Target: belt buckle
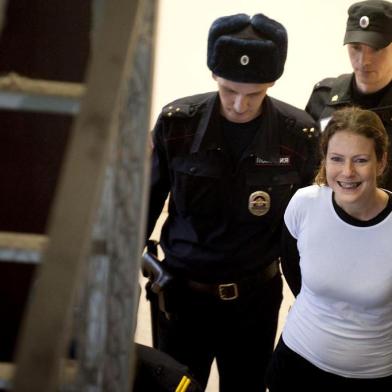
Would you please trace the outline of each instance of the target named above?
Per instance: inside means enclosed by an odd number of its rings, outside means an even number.
[[[237,299],[239,295],[238,292],[238,287],[236,283],[229,283],[227,284],[220,284],[218,287],[219,296],[221,300],[232,300]]]

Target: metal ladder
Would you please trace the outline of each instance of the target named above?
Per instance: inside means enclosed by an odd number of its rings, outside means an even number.
[[[18,392],[81,391],[131,391],[133,376],[133,338],[138,302],[138,274],[144,234],[149,165],[148,152],[148,132],[151,95],[155,21],[157,10],[157,0],[117,0],[116,2],[96,0],[96,6],[100,7],[100,20],[96,33],[85,85],[52,81],[32,80],[13,74],[0,79],[0,108],[74,114],[75,118],[54,202],[51,208],[47,235],[0,232],[0,259],[26,263],[40,263],[34,292],[31,297],[19,337],[15,364],[3,364],[9,374],[0,381],[0,387]],[[81,331],[78,342],[80,355],[71,364],[65,357],[66,345],[70,336],[73,310],[81,296],[82,320],[73,330]]]

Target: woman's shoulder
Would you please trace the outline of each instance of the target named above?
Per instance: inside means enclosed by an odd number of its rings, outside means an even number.
[[[284,216],[285,223],[294,237],[297,238],[297,236],[304,224],[309,218],[311,222],[318,213],[325,210],[328,198],[331,199],[331,190],[328,186],[311,185],[306,187],[298,189],[290,201]]]
[[[309,185],[311,186],[304,187],[297,190],[291,199],[287,208],[288,213],[291,213],[303,215],[312,214],[315,209],[318,210],[325,207],[331,199],[331,195],[332,191],[328,186],[318,185]]]
[[[314,184],[306,187],[301,188],[297,190],[293,197],[294,200],[310,202],[308,201],[312,200],[322,199],[328,197],[329,197],[332,191],[328,186],[320,185],[322,186]]]

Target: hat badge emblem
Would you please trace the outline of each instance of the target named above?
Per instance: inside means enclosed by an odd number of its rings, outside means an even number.
[[[248,55],[242,55],[240,59],[240,61],[241,65],[245,66],[248,65],[250,60]]]
[[[359,24],[362,29],[364,29],[368,27],[370,22],[368,16],[362,16],[359,21]]]

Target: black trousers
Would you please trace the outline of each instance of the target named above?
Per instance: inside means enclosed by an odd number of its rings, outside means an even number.
[[[362,379],[342,377],[322,370],[315,366],[286,346],[282,338],[280,338],[267,370],[266,379],[268,387],[270,392],[309,391],[315,391],[320,392],[329,391],[333,392],[362,391],[383,392],[392,391],[392,376],[382,378],[370,379]]]
[[[169,321],[161,311],[157,321],[158,348],[167,353],[180,362],[187,365],[197,381],[205,388],[208,381],[212,361],[216,358],[219,375],[219,392],[233,392],[248,391],[261,392],[265,391],[265,385],[264,376],[266,367],[272,354],[277,327],[279,310],[282,299],[282,280],[279,274],[269,281],[262,284],[251,292],[232,301],[223,301],[208,295],[185,290],[175,293],[175,309]]]

